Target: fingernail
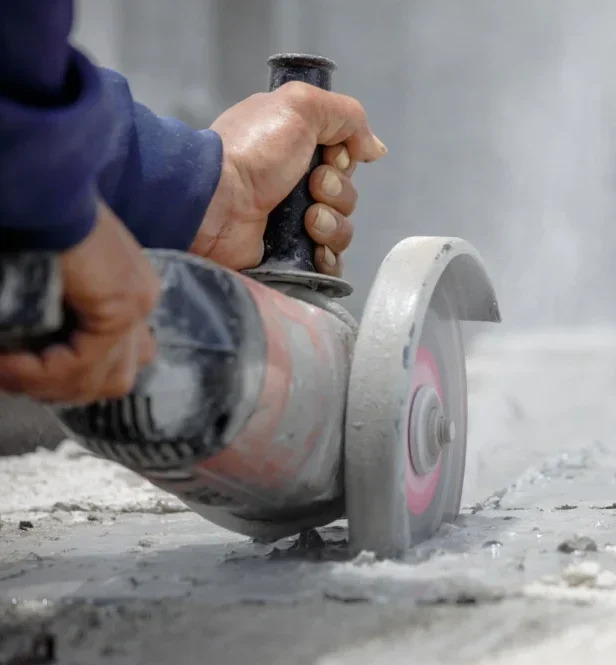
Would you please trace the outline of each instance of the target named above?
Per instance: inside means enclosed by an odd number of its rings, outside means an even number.
[[[333,214],[325,208],[319,208],[314,225],[315,229],[324,235],[329,235],[333,234],[337,227],[337,221]]]
[[[349,167],[351,162],[349,154],[346,147],[342,147],[340,152],[334,161],[335,166],[341,171],[346,171]]]
[[[336,197],[341,193],[342,189],[342,183],[338,176],[332,171],[328,170],[325,175],[323,179],[321,188],[324,194],[331,197]]]
[[[374,135],[373,135],[375,143],[379,151],[384,155],[388,153],[388,150],[384,143]]]
[[[337,262],[335,254],[332,251],[328,246],[324,246],[323,258],[324,262],[328,267],[333,268],[335,267]]]

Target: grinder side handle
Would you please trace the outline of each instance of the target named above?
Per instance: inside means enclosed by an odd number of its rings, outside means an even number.
[[[315,202],[310,194],[308,185],[311,172],[319,165],[323,163],[322,149],[320,145],[315,152],[308,170],[297,185],[269,216],[264,238],[264,258],[260,268],[268,269],[316,272],[314,264],[314,253],[316,246],[305,230],[304,219],[307,209]],[[301,81],[326,90],[331,90],[332,74],[336,67],[335,63],[328,59],[320,56],[297,54],[281,54],[270,57],[268,61],[270,68],[270,92],[291,81]]]

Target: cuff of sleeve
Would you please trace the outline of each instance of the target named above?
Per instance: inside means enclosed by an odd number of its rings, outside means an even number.
[[[104,179],[98,183],[101,194],[144,247],[172,249],[186,251],[190,248],[202,224],[208,207],[220,181],[222,168],[223,146],[221,136],[213,130],[196,131],[176,120],[157,117],[143,107],[137,105],[136,127],[125,163],[133,164],[138,161],[138,167],[124,169],[120,184],[112,189]]]
[[[0,226],[0,247],[3,252],[38,251],[61,252],[67,250],[83,241],[89,234],[95,225],[97,213],[97,198],[90,193],[71,209],[70,214],[63,215],[62,222],[43,227],[26,226],[18,227],[10,227]]]
[[[203,163],[201,167],[201,177],[197,177],[186,197],[188,201],[194,201],[194,213],[186,215],[185,227],[181,232],[178,228],[177,244],[179,248],[188,250],[192,244],[202,224],[212,199],[218,187],[222,173],[223,147],[222,139],[218,133],[213,130],[207,129],[199,132],[204,141],[203,158]]]

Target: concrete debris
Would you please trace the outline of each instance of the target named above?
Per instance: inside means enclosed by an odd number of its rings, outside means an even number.
[[[591,538],[584,536],[573,536],[573,537],[561,542],[558,547],[558,551],[569,554],[575,552],[597,552],[597,543]]]

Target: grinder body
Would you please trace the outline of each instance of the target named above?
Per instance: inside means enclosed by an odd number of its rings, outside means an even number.
[[[150,322],[159,347],[157,361],[140,375],[132,394],[123,399],[55,410],[65,424],[93,451],[135,470],[156,485],[173,494],[209,520],[227,528],[265,540],[278,538],[341,516],[343,509],[342,464],[342,436],[347,389],[354,339],[353,327],[332,313],[205,260],[178,252],[152,251],[148,253],[162,280],[162,298]]]

